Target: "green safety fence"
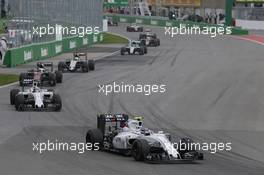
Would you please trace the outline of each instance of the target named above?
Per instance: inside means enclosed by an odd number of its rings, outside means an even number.
[[[3,64],[7,66],[8,67],[14,67],[18,65],[38,60],[41,60],[56,56],[63,53],[75,50],[84,46],[88,46],[95,43],[101,42],[103,39],[103,33],[98,33],[100,34],[91,34],[84,37],[77,37],[79,36],[63,38],[62,41],[56,41],[43,43],[33,44],[17,48],[8,49],[5,55]]]
[[[129,23],[136,23],[140,24],[157,26],[168,27],[176,27],[185,26],[183,25],[190,27],[201,27],[199,28],[206,27],[213,27],[217,30],[223,27],[226,32],[228,26],[223,26],[205,23],[201,23],[188,21],[180,21],[163,19],[159,19],[156,17],[147,17],[135,16],[131,16],[112,14],[105,14],[105,17],[109,17],[112,18],[114,22]],[[231,27],[231,34],[234,35],[248,35],[249,31],[236,27]]]

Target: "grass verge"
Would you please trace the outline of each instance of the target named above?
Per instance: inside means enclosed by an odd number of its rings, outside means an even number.
[[[102,44],[124,44],[128,43],[128,40],[126,38],[116,35],[108,33],[104,33],[104,38],[102,42],[99,43]]]
[[[0,86],[1,86],[12,83],[18,81],[19,77],[18,75],[4,74],[0,74]]]

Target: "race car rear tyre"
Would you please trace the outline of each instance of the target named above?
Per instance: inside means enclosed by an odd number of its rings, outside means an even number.
[[[82,67],[82,72],[88,72],[89,71],[89,67],[87,62],[83,62]]]
[[[20,86],[24,86],[24,79],[28,78],[27,77],[27,74],[25,73],[21,73],[19,77],[19,84]]]
[[[145,52],[143,48],[139,50],[139,55],[144,55],[144,51]]]
[[[95,62],[92,58],[91,60],[88,60],[88,64],[89,70],[94,71],[95,69]]]
[[[147,47],[145,47],[144,50],[144,54],[147,54],[148,50],[147,52]]]
[[[90,143],[94,145],[95,144],[99,144],[100,149],[102,149],[103,141],[103,136],[102,132],[98,129],[91,129],[90,131],[89,129],[86,135],[86,143]]]
[[[133,157],[136,161],[142,161],[146,160],[146,158],[149,152],[150,148],[150,147],[147,141],[142,139],[138,139],[140,140],[135,140],[132,146],[131,153]]]
[[[58,83],[62,83],[63,77],[63,75],[61,71],[55,71],[56,79],[57,84]]]
[[[62,103],[61,98],[58,94],[54,94],[53,97],[53,103],[55,106],[54,111],[60,111],[62,108]]]
[[[13,105],[15,104],[15,99],[16,95],[21,91],[18,89],[12,89],[10,92],[10,104]]]
[[[15,107],[17,111],[24,111],[25,107],[24,101],[25,103],[24,95],[20,94],[21,95],[16,95],[15,100]]]
[[[59,62],[58,65],[58,71],[59,71],[63,72],[65,67],[65,63],[63,62]]]
[[[50,86],[56,86],[56,75],[53,73],[49,73],[49,82]]]

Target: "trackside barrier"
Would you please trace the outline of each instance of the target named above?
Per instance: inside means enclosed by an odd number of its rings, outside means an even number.
[[[136,23],[140,24],[156,26],[169,27],[180,27],[180,25],[184,25],[190,27],[201,27],[199,28],[206,27],[215,27],[216,29],[219,27],[224,27],[226,32],[226,28],[229,26],[223,26],[211,24],[194,22],[188,21],[182,21],[170,20],[163,18],[155,17],[151,17],[131,16],[123,15],[111,14],[107,14],[103,15],[106,17],[110,17],[112,18],[114,22],[129,23]],[[236,27],[232,27],[232,35],[248,35],[249,31]]]
[[[16,48],[12,48],[8,50],[7,51],[5,55],[3,64],[7,66],[8,67],[14,67],[18,65],[38,60],[41,60],[56,56],[61,54],[67,52],[75,50],[84,46],[89,46],[95,43],[101,42],[103,39],[103,33],[98,33],[100,34],[91,34],[84,37],[68,37],[61,40],[63,41],[57,41],[42,43],[27,45],[22,47]]]

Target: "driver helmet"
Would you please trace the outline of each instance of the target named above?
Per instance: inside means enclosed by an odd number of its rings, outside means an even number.
[[[128,125],[128,128],[136,130],[140,130],[142,128],[143,124],[143,122],[138,120],[128,120],[127,127]]]

